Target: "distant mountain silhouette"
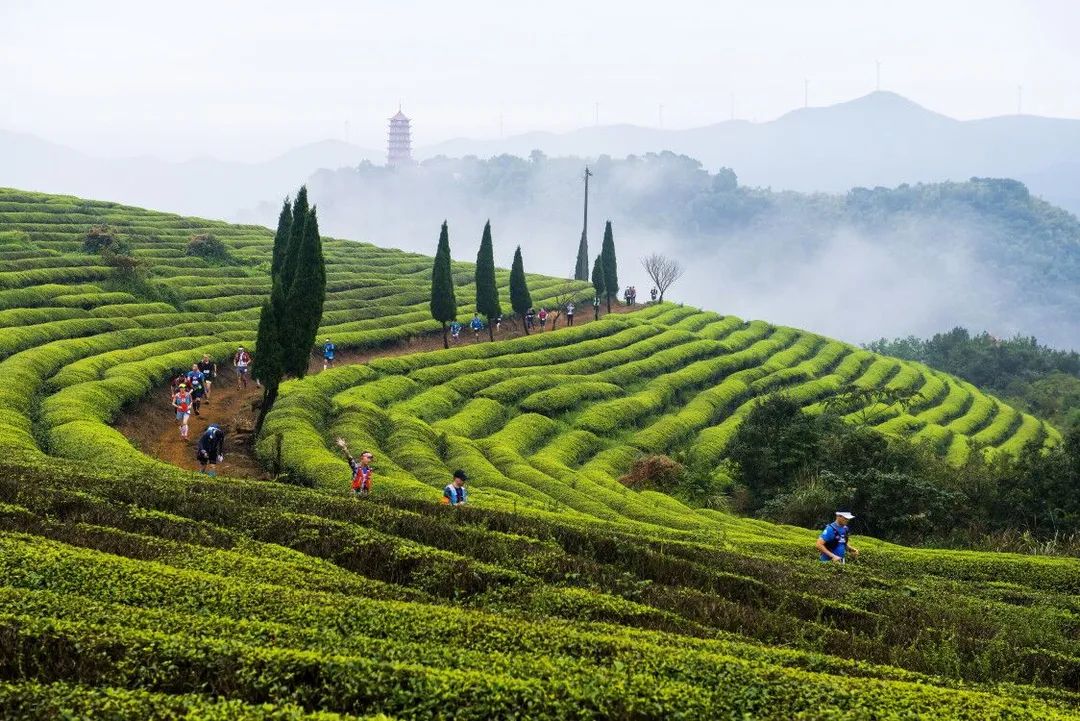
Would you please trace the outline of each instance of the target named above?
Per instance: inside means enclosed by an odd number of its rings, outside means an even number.
[[[477,156],[485,158],[504,153],[525,157],[536,148],[551,156],[616,157],[668,150],[700,160],[708,170],[726,166],[736,171],[741,184],[791,190],[843,192],[855,186],[893,186],[904,183],[964,180],[976,176],[1016,178],[1026,183],[1033,193],[1080,214],[1080,121],[1020,115],[961,122],[929,110],[893,92],[876,92],[833,106],[797,109],[765,124],[734,120],[686,130],[669,130],[628,125],[589,127],[566,133],[533,132],[494,140],[456,139],[417,149],[417,158]],[[0,185],[110,199],[139,206],[231,220],[251,218],[250,209],[267,200],[272,204],[320,169],[348,168],[366,159],[381,164],[385,153],[330,139],[301,146],[263,163],[243,163],[204,158],[175,163],[151,157],[103,159],[30,135],[0,130]]]
[[[474,155],[485,158],[502,153],[525,156],[534,148],[553,156],[574,155],[592,158],[605,153],[614,157],[668,150],[695,158],[709,168],[728,167],[735,170],[743,184],[806,191],[844,191],[856,186],[893,186],[903,183],[963,180],[973,176],[1014,177],[1028,184],[1032,192],[1080,213],[1080,120],[1056,119],[1023,115],[959,121],[929,110],[895,93],[880,91],[837,105],[794,110],[771,122],[755,123],[737,120],[684,130],[667,130],[626,125],[598,126],[561,134],[532,133],[495,140],[457,139],[418,149],[418,157]]]
[[[0,186],[5,186],[90,197],[109,197],[121,202],[150,208],[214,218],[234,218],[239,208],[250,207],[263,200],[279,198],[292,192],[318,169],[351,166],[364,160],[381,158],[383,154],[336,140],[326,140],[301,146],[265,162],[249,163],[223,161],[212,158],[198,158],[182,162],[171,162],[152,157],[100,158],[27,134],[0,130]]]

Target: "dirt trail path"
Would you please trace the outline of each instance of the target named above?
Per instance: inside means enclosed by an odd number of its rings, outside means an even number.
[[[251,381],[246,388],[237,388],[236,377],[231,366],[221,365],[212,384],[209,402],[204,402],[198,415],[190,415],[188,440],[182,439],[171,403],[169,384],[162,384],[115,422],[114,426],[145,454],[178,467],[195,470],[200,467],[195,459],[195,447],[200,436],[211,423],[217,423],[226,432],[226,448],[224,462],[218,466],[218,474],[226,476],[267,479],[271,476],[255,458],[252,435],[262,391]],[[442,349],[442,334],[436,333],[371,351],[339,351],[334,366],[364,363],[375,359]],[[468,328],[463,328],[459,342],[451,341],[451,347],[488,341],[486,329],[476,339]],[[505,340],[523,335],[522,329],[504,323],[501,331],[496,331],[496,340]],[[308,373],[314,374],[322,371],[322,358],[313,356]],[[590,307],[588,314],[579,314],[574,325],[580,325],[593,321],[593,315]],[[623,306],[613,307],[612,313],[627,313],[632,309]],[[566,326],[560,318],[560,328]]]

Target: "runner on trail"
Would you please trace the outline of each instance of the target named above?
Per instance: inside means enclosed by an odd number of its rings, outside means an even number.
[[[234,356],[233,361],[237,376],[237,389],[243,388],[246,389],[248,382],[248,373],[252,360],[250,353],[242,346],[239,346],[237,351]]]
[[[501,331],[501,325],[503,318],[504,317],[500,314],[496,317],[495,324],[496,322],[495,328],[496,332]]]
[[[193,363],[192,369],[185,374],[186,380],[192,396],[192,406],[195,415],[200,415],[200,406],[205,393],[204,383],[205,377],[203,373],[200,369],[198,363]]]
[[[485,327],[482,320],[477,313],[474,313],[474,317],[470,322],[470,326],[474,333],[474,339],[478,339],[480,331]]]
[[[601,299],[599,295],[595,295],[593,301],[593,303],[595,320],[599,320],[600,314]]]
[[[366,496],[370,494],[372,483],[372,469],[370,464],[373,460],[373,454],[368,451],[362,451],[359,462],[352,457],[343,438],[338,437],[336,441],[338,446],[343,450],[353,474],[351,488],[354,496]]]
[[[327,337],[323,347],[323,370],[327,370],[328,366],[333,367],[334,360],[336,349],[336,345]]]
[[[542,306],[537,315],[540,324],[540,328],[543,333],[546,323],[548,316],[547,310]]]
[[[527,329],[532,330],[534,326],[535,313],[534,309],[530,307],[525,314],[524,319]]]
[[[170,396],[175,395],[178,391],[181,385],[186,385],[187,381],[186,371],[180,371],[170,382]]]
[[[656,302],[658,293],[656,286],[652,287],[650,291],[650,295],[652,302]]]
[[[223,461],[223,457],[225,434],[222,428],[216,424],[210,424],[200,437],[197,443],[196,452],[196,459],[200,465],[200,471],[212,476],[216,476],[216,465]],[[207,471],[208,466],[212,469]]]
[[[816,543],[816,547],[820,554],[819,558],[820,562],[834,562],[843,564],[848,550],[854,556],[858,556],[858,550],[848,544],[849,531],[848,524],[855,516],[849,512],[843,511],[835,511],[836,518],[834,522],[827,525]]]
[[[571,301],[566,304],[566,317],[568,326],[573,326],[575,306],[573,302]]]
[[[463,327],[461,323],[455,320],[450,324],[450,330],[451,336],[453,340],[457,341],[459,340],[461,331]]]
[[[181,383],[178,388],[177,392],[173,395],[172,403],[176,413],[176,418],[180,425],[179,426],[180,437],[185,440],[188,438],[188,424],[192,401],[191,395],[187,390],[186,384]]]
[[[449,505],[456,507],[463,505],[467,502],[467,491],[465,487],[468,478],[464,471],[459,469],[454,472],[452,482],[445,487],[443,493],[443,504]]]
[[[212,361],[208,354],[204,354],[201,361],[198,364],[199,370],[203,371],[204,377],[203,383],[205,390],[205,397],[204,402],[209,403],[210,396],[213,380],[216,376],[217,370],[217,366],[216,362]]]

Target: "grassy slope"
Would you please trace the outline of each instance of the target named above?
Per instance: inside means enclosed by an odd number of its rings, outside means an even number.
[[[253,265],[209,269],[179,252],[195,229],[212,228],[242,260],[263,261],[269,233],[72,199],[0,190],[0,362],[6,382],[0,390],[0,716],[47,716],[63,708],[75,714],[295,717],[310,711],[398,716],[673,717],[912,717],[925,713],[958,718],[1072,716],[1080,686],[1077,621],[1080,569],[1074,560],[909,550],[865,539],[862,564],[822,568],[809,558],[807,532],[686,508],[663,496],[628,493],[610,481],[635,447],[693,447],[720,454],[734,412],[759,391],[803,387],[843,373],[874,383],[911,383],[933,391],[911,421],[895,416],[886,431],[935,433],[944,452],[964,433],[992,435],[1002,446],[1022,428],[1053,438],[1035,419],[1002,417],[1011,410],[943,375],[869,355],[800,331],[668,307],[571,331],[345,368],[291,385],[272,421],[298,443],[287,449],[286,464],[330,489],[343,472],[325,448],[326,434],[339,431],[380,449],[379,498],[361,505],[330,491],[199,477],[145,459],[106,424],[119,409],[204,348],[223,358],[238,341],[250,342],[265,273]],[[376,344],[433,328],[425,319],[427,258],[330,240],[330,301],[325,322],[339,344]],[[183,295],[183,312],[108,292],[106,271],[74,252],[88,224],[105,221],[124,227],[156,274]],[[456,512],[428,503],[448,466],[478,465],[477,507]],[[442,455],[431,455],[432,433],[447,433]]]

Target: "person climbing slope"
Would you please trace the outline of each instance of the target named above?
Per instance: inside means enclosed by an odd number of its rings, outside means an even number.
[[[478,339],[480,331],[484,328],[484,324],[482,320],[477,313],[474,313],[474,317],[470,322],[470,326],[474,333],[474,340]]]
[[[351,488],[354,496],[369,496],[372,486],[372,469],[370,464],[373,460],[373,454],[366,450],[361,453],[359,462],[351,456],[346,443],[344,439],[339,437],[336,441],[337,445],[343,450],[353,474]]]
[[[200,471],[212,476],[216,475],[216,465],[222,462],[223,458],[225,434],[222,428],[216,424],[210,424],[197,441],[196,458],[200,465]],[[207,471],[209,466],[211,470]]]

